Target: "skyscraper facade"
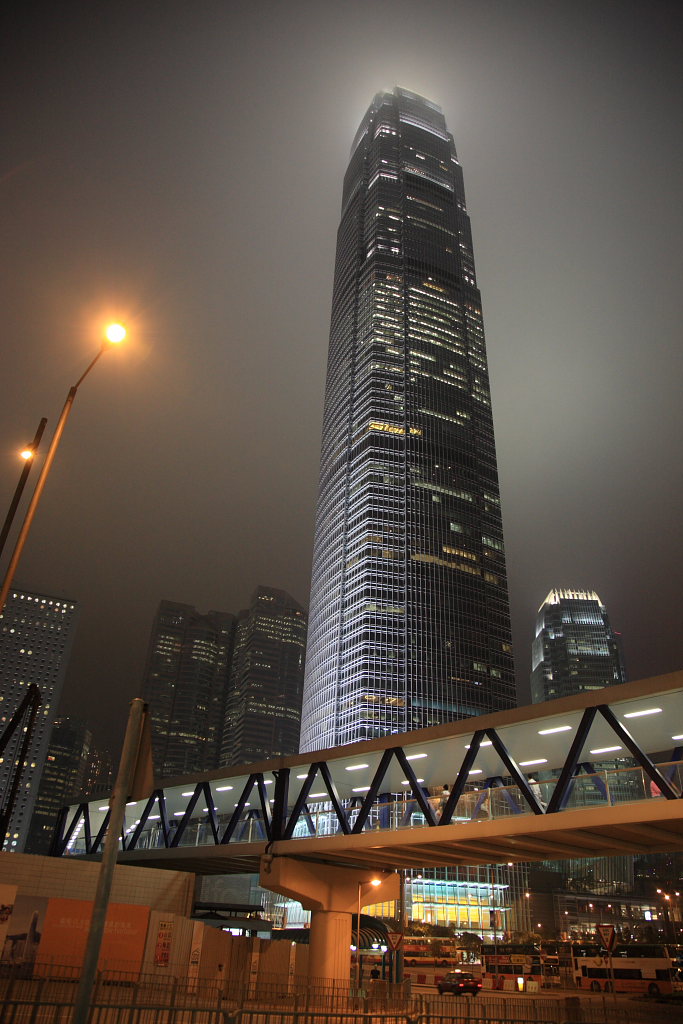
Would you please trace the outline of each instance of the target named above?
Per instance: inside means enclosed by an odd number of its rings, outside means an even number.
[[[58,813],[62,807],[72,802],[74,797],[83,794],[86,790],[93,745],[92,733],[85,723],[72,717],[63,716],[56,719],[51,733],[45,764],[40,781],[26,845],[26,853],[48,854]]]
[[[160,603],[152,628],[143,684],[143,695],[150,707],[154,768],[156,777],[166,777],[208,770],[218,766],[234,632],[235,616],[215,610],[202,615],[193,606],[164,600]]]
[[[285,591],[260,585],[253,594],[249,608],[241,612],[238,616],[227,700],[221,759],[221,764],[244,763],[297,752],[299,743],[304,662],[306,648],[307,616],[303,608]]]
[[[500,502],[483,323],[460,163],[440,108],[421,97],[399,88],[376,96],[358,129],[344,183],[333,293],[302,724],[301,748],[309,751],[515,706],[515,690]]]
[[[77,622],[77,606],[73,600],[13,589],[0,613],[0,731],[11,719],[31,684],[38,686],[42,701],[31,738],[16,804],[7,831],[4,849],[11,852],[23,851],[52,732]],[[0,768],[0,792],[6,792],[15,758],[5,752]]]
[[[531,693],[533,704],[590,691],[627,681],[619,639],[610,624],[605,605],[595,591],[553,588],[538,610],[532,649]],[[634,858],[630,854],[617,857],[606,857],[563,860],[545,864],[543,869],[555,872],[555,888],[597,894],[614,894],[632,891]],[[590,782],[577,784],[585,786],[584,802],[602,803],[602,795]],[[603,755],[601,767],[626,768],[633,764],[632,758],[620,757],[605,763]],[[623,772],[624,784],[631,783],[629,773]]]
[[[533,703],[590,691],[627,681],[618,635],[613,632],[604,604],[596,592],[583,590],[552,589],[538,610],[535,633],[532,645],[531,693]]]

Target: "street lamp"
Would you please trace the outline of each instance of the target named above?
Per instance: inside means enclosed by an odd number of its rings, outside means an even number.
[[[1,555],[26,483],[47,421],[45,417],[40,422],[33,442],[25,447],[20,453],[20,457],[24,460],[24,465],[0,535],[0,555]]]
[[[124,340],[127,331],[121,324],[110,324],[105,329],[104,334],[105,340],[100,349],[76,383],[69,391],[59,419],[20,532],[0,592],[0,614],[4,607],[37,507],[78,389],[81,384],[107,348],[107,343],[117,344]]]
[[[359,990],[361,977],[360,972],[361,967],[360,960],[360,940],[361,926],[360,922],[361,914],[361,906],[362,886],[369,884],[374,887],[381,885],[381,879],[373,878],[368,881],[358,881],[357,904],[356,941],[356,993]]]
[[[676,928],[674,918],[675,915],[672,913],[673,903],[671,895],[658,888],[657,892],[662,898],[662,905],[664,921],[664,941],[676,943]],[[676,897],[680,897],[680,892],[676,891],[673,895]]]

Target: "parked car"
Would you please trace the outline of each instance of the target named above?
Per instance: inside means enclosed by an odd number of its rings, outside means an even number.
[[[459,995],[468,992],[476,997],[482,986],[481,979],[476,977],[473,973],[460,970],[448,971],[445,976],[437,981],[437,986],[439,994],[451,993],[455,995]]]

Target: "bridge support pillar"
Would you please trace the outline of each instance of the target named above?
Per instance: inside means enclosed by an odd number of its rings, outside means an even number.
[[[375,872],[365,869],[354,869],[302,861],[292,857],[273,857],[267,855],[261,858],[260,883],[264,888],[297,900],[312,913],[309,943],[309,977],[330,981],[348,982],[350,978],[350,946],[354,940],[352,933],[352,916],[366,905],[399,899],[399,875],[395,872]],[[381,883],[373,886],[373,880]]]

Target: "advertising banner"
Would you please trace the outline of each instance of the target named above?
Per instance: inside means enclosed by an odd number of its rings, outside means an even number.
[[[2,949],[2,962],[13,964],[32,964],[36,959],[41,941],[44,920],[49,900],[45,897],[19,894],[15,896],[11,915],[4,925],[0,925],[4,930],[4,939]],[[2,886],[3,890],[16,890],[17,886]],[[9,904],[3,899],[6,914]]]
[[[14,907],[17,891],[17,885],[0,884],[0,956],[1,958],[8,929],[9,923]]]
[[[80,965],[83,960],[89,930],[92,911],[92,901],[57,898],[49,899],[42,935],[40,958],[43,962],[50,960],[67,965]],[[108,908],[99,960],[97,968],[128,972],[139,972],[144,952],[150,910],[147,906],[111,903]]]
[[[157,931],[153,962],[155,966],[165,967],[169,965],[170,961],[172,939],[174,922],[172,918],[158,920]]]

